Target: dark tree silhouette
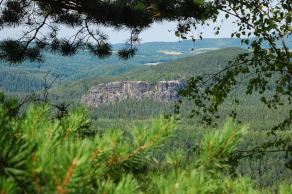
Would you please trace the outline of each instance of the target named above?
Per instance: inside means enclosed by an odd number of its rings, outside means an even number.
[[[102,58],[112,55],[111,46],[107,39],[107,35],[95,27],[102,25],[113,27],[119,29],[129,29],[131,33],[125,47],[118,52],[119,57],[127,59],[135,55],[136,50],[135,44],[139,43],[139,33],[150,26],[153,22],[159,22],[164,20],[173,21],[185,21],[191,19],[205,20],[211,17],[215,12],[210,11],[212,8],[211,3],[204,3],[203,1],[185,0],[161,0],[157,1],[149,0],[117,0],[113,1],[95,0],[4,0],[0,2],[1,9],[0,12],[0,24],[2,28],[20,26],[27,29],[23,36],[16,40],[6,40],[1,43],[0,48],[0,57],[13,63],[19,63],[26,59],[33,60],[42,60],[41,50],[47,49],[53,52],[58,52],[66,56],[74,55],[80,48],[87,49],[93,54]],[[78,30],[73,36],[65,39],[58,38],[59,25],[66,25]],[[181,24],[180,31],[184,30]]]

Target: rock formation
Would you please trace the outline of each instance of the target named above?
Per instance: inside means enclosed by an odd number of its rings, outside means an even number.
[[[97,107],[102,104],[106,104],[118,102],[127,99],[132,99],[141,100],[145,98],[151,98],[158,101],[163,102],[176,101],[179,99],[178,92],[185,84],[185,82],[177,80],[171,81],[161,81],[156,84],[150,84],[146,82],[142,81],[131,81],[115,82],[100,84],[98,86],[91,88],[88,95],[82,96],[81,103],[85,104],[85,105],[93,107]]]

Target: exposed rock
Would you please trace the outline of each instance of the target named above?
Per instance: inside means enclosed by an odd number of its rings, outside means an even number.
[[[131,81],[115,82],[100,84],[98,86],[91,88],[88,95],[82,96],[81,103],[82,103],[88,106],[97,107],[102,104],[106,104],[118,102],[127,99],[132,99],[141,100],[145,98],[152,98],[155,100],[162,102],[176,101],[179,100],[178,91],[185,85],[185,81],[176,80],[171,81],[161,81],[156,84],[150,84],[146,82],[142,81]]]

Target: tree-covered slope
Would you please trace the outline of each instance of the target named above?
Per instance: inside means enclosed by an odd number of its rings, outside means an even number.
[[[21,71],[5,69],[0,71],[0,90],[3,90],[9,92],[32,92],[32,91],[41,89],[44,83],[43,77],[45,77],[45,73],[43,72],[22,71]]]
[[[45,74],[50,74],[52,77],[57,76],[62,80],[62,84],[76,80],[81,80],[90,77],[103,77],[116,76],[133,70],[146,64],[159,63],[168,62],[219,48],[231,47],[233,46],[240,47],[240,39],[206,39],[194,42],[189,40],[178,42],[153,42],[141,44],[138,47],[138,52],[132,59],[126,60],[119,59],[115,54],[108,58],[101,59],[91,56],[88,51],[83,51],[71,57],[65,57],[60,55],[47,52],[44,53],[45,58],[45,62],[35,62],[25,61],[20,64],[16,64],[12,65],[2,60],[0,64],[1,84],[1,89],[7,92],[27,92],[42,89],[40,84],[43,80]],[[124,45],[122,44],[113,45],[114,53]],[[28,84],[26,78],[23,78],[23,74],[30,79],[32,84]],[[19,83],[22,79],[24,83]]]
[[[90,88],[98,84],[103,83],[114,81],[118,81],[131,80],[140,81],[155,82],[163,80],[170,80],[183,78],[187,78],[198,75],[206,73],[211,73],[220,69],[227,65],[229,61],[230,61],[239,54],[248,51],[240,48],[233,47],[231,48],[227,48],[210,51],[204,53],[198,54],[169,62],[162,63],[157,65],[146,66],[139,67],[128,72],[121,74],[118,76],[107,76],[99,77],[101,76],[92,77],[77,81],[74,81],[58,88],[52,89],[52,95],[54,99],[59,98],[66,100],[72,99],[79,100],[81,96],[87,92]]]
[[[234,38],[209,39],[197,40],[194,42],[190,40],[186,40],[178,42],[151,42],[138,45],[138,51],[134,58],[127,60],[121,60],[115,54],[108,58],[101,59],[91,56],[87,51],[83,51],[71,57],[65,57],[57,54],[53,54],[48,52],[44,53],[45,58],[45,62],[35,62],[25,61],[20,64],[16,64],[12,65],[2,61],[0,64],[0,70],[1,78],[0,88],[7,92],[29,92],[41,89],[45,75],[49,73],[52,77],[57,76],[61,79],[60,85],[93,77],[110,77],[122,75],[122,79],[137,79],[155,81],[161,78],[166,79],[172,79],[178,76],[186,76],[206,71],[220,69],[220,65],[225,64],[226,60],[230,60],[235,54],[242,52],[240,48],[245,48],[241,43],[240,39]],[[114,53],[124,45],[122,44],[116,44],[112,46]],[[162,64],[162,65],[148,67],[144,64]],[[194,62],[199,64],[193,69]],[[289,43],[288,47],[291,47],[290,41],[286,41]],[[217,63],[217,69],[213,69]],[[206,55],[199,54],[210,53]],[[220,50],[225,48],[228,50]],[[200,64],[208,64],[204,66]],[[128,71],[129,75],[125,75]],[[234,47],[232,50],[230,47]],[[216,49],[219,49],[217,53]]]
[[[233,59],[239,54],[246,52],[248,52],[247,50],[235,47],[227,48],[211,51],[204,53],[180,59],[170,62],[168,62],[149,67],[145,67],[130,72],[123,75],[124,78],[132,80],[141,80],[145,81],[154,82],[161,80],[167,80],[176,79],[187,78],[198,75],[203,74],[213,73],[223,68]]]

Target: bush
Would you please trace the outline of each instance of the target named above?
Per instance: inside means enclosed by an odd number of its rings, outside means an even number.
[[[101,134],[88,137],[80,135],[80,131],[86,129],[90,124],[87,113],[82,110],[71,111],[68,115],[59,120],[53,117],[50,108],[46,105],[31,105],[22,117],[15,114],[9,114],[9,105],[5,99],[0,102],[0,165],[0,193],[100,193],[196,193],[260,193],[253,189],[252,182],[247,178],[229,176],[230,167],[229,162],[231,154],[235,152],[245,132],[245,127],[237,126],[230,120],[222,130],[213,131],[206,134],[199,145],[198,157],[194,160],[186,163],[184,152],[177,149],[175,153],[170,153],[162,160],[158,160],[155,155],[169,138],[175,134],[176,122],[173,118],[161,118],[148,125],[126,131],[122,130],[106,130]],[[287,193],[291,186],[281,186],[282,193]]]

